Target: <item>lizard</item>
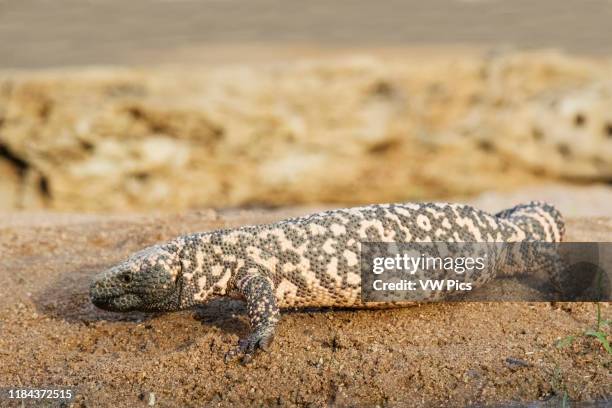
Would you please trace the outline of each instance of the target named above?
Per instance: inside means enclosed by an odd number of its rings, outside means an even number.
[[[282,308],[319,307],[368,308],[370,304],[361,300],[361,281],[359,259],[361,242],[529,242],[562,242],[565,230],[563,217],[555,207],[547,203],[534,201],[491,214],[465,204],[431,203],[372,204],[367,206],[330,210],[268,224],[247,226],[182,235],[167,242],[148,247],[132,255],[122,262],[100,273],[93,279],[89,292],[92,303],[99,308],[116,312],[139,311],[175,311],[206,303],[212,299],[224,296],[245,300],[251,332],[225,355],[226,362],[240,357],[244,363],[251,361],[257,350],[269,350]],[[480,278],[485,281],[495,276],[496,270],[486,270]]]

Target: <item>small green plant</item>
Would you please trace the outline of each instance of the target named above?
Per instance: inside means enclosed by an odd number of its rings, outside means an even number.
[[[612,348],[607,338],[607,334],[601,329],[605,326],[610,326],[610,320],[602,320],[601,315],[601,307],[599,301],[596,304],[596,325],[595,329],[586,330],[585,332],[575,335],[571,335],[564,338],[560,340],[556,343],[557,348],[562,348],[566,347],[570,345],[574,342],[577,337],[584,336],[593,337],[600,342],[608,354],[612,355]]]
[[[570,408],[570,405],[569,396],[567,392],[568,391],[564,391],[563,396],[561,403],[561,408]]]
[[[564,382],[563,377],[561,370],[559,366],[555,366],[551,380],[551,384],[553,391],[555,395],[561,395],[560,406],[562,408],[569,408],[571,407],[569,395],[567,391],[567,388]]]

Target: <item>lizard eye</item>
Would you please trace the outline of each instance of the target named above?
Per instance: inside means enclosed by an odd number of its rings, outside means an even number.
[[[127,273],[120,276],[121,281],[125,283],[130,283],[132,281],[132,277],[131,274]]]

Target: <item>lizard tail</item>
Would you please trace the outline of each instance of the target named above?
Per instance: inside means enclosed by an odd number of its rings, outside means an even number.
[[[533,201],[528,203],[518,205],[495,214],[499,218],[506,219],[513,222],[532,236],[541,237],[539,240],[554,242],[562,242],[565,234],[565,223],[562,214],[552,205],[548,203],[540,201]]]

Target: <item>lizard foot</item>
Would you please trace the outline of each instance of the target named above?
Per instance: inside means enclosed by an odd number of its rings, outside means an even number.
[[[242,356],[241,361],[242,364],[247,364],[251,362],[258,349],[265,351],[268,351],[274,339],[274,333],[272,329],[261,333],[255,332],[244,339],[240,339],[237,347],[231,350],[225,354],[225,362],[228,363],[234,360],[240,356]]]

